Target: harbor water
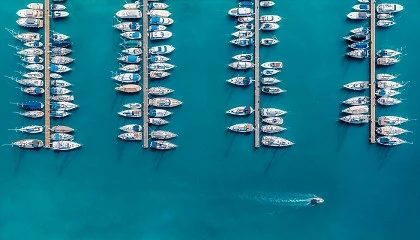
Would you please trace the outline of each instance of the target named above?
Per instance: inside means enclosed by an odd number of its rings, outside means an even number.
[[[27,151],[5,146],[0,148],[0,240],[69,240],[118,239],[122,240],[257,239],[318,240],[382,239],[418,238],[418,222],[420,193],[417,185],[420,172],[419,121],[410,121],[403,127],[414,132],[400,137],[415,144],[388,148],[369,143],[369,125],[351,126],[340,123],[341,101],[356,95],[340,89],[342,85],[352,81],[369,79],[369,62],[350,60],[344,57],[348,47],[342,37],[349,34],[349,30],[368,23],[346,21],[346,15],[358,1],[292,0],[277,1],[274,7],[261,10],[261,14],[278,14],[283,18],[276,33],[261,33],[262,37],[276,36],[280,41],[276,46],[261,49],[261,61],[282,61],[285,67],[277,77],[283,81],[278,86],[288,91],[277,97],[262,95],[261,107],[275,107],[288,111],[284,118],[287,130],[277,135],[297,143],[288,149],[254,148],[253,135],[234,134],[226,131],[226,127],[239,122],[253,122],[253,117],[232,117],[225,114],[226,109],[243,105],[253,105],[253,88],[232,87],[224,81],[239,74],[228,68],[232,56],[246,50],[235,47],[229,43],[236,21],[227,15],[227,11],[238,3],[234,0],[166,0],[175,22],[169,29],[175,35],[163,44],[175,45],[176,49],[170,56],[175,66],[168,79],[149,82],[149,87],[161,85],[176,90],[171,96],[184,102],[169,118],[170,124],[161,128],[179,134],[174,141],[179,147],[172,151],[160,152],[142,148],[141,142],[123,142],[116,137],[120,126],[142,120],[126,120],[116,115],[124,103],[142,101],[142,95],[124,96],[115,92],[111,71],[118,70],[119,32],[112,28],[114,15],[125,2],[120,0],[67,0],[65,4],[71,17],[50,23],[52,29],[70,36],[73,43],[73,70],[64,79],[74,84],[72,88],[78,108],[70,117],[51,123],[71,126],[76,129],[75,140],[83,144],[81,149],[64,153],[55,153],[51,150]],[[403,4],[405,10],[395,15],[396,26],[377,30],[377,48],[404,48],[401,62],[389,68],[381,68],[376,71],[400,75],[397,81],[410,82],[402,91],[403,103],[392,107],[377,107],[377,115],[396,115],[414,119],[420,118],[416,91],[420,88],[417,73],[419,32],[415,29],[420,1],[390,1]],[[0,97],[1,115],[0,142],[6,144],[29,136],[6,129],[35,124],[44,125],[42,120],[25,119],[15,113],[19,108],[9,103],[35,98],[26,96],[16,88],[16,83],[4,77]],[[8,76],[19,76],[14,71],[23,71],[14,49],[7,45],[20,45],[6,30],[0,35],[1,73]],[[16,0],[0,8],[2,29],[7,28],[25,32],[16,25],[16,11],[25,7],[30,1]],[[326,200],[318,207],[282,203],[299,203],[312,193]]]

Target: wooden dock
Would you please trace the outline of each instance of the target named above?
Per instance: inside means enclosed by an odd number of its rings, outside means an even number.
[[[45,147],[50,149],[50,130],[51,126],[50,119],[50,73],[49,69],[50,65],[50,12],[50,0],[44,0],[44,57],[44,64],[45,62],[44,71],[44,83],[45,95],[44,93],[45,98],[44,107],[45,113],[44,117],[45,121]]]
[[[376,6],[375,1],[372,0],[370,4],[370,11],[371,15],[370,18],[370,33],[371,37],[370,56],[370,143],[376,143],[376,113],[375,109],[376,105],[376,98],[375,94],[376,88],[376,75],[375,71],[376,63],[376,48],[375,44],[376,34]]]
[[[143,31],[142,35],[143,43],[143,77],[142,75],[143,81],[143,148],[149,148],[148,139],[149,135],[148,133],[149,129],[148,124],[149,126],[149,118],[148,113],[149,109],[148,82],[149,77],[148,64],[148,48],[149,50],[148,43],[148,14],[147,16],[148,8],[148,0],[143,0],[143,13],[142,11],[143,19],[142,17],[143,23]]]
[[[254,147],[259,149],[260,145],[260,37],[259,6],[259,0],[254,0],[255,12],[255,33],[254,56],[254,70],[255,80],[254,85],[255,83],[254,94],[254,110],[255,108],[254,117],[255,132],[254,135]]]

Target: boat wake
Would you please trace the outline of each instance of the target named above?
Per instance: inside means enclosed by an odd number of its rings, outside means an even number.
[[[300,207],[315,206],[325,201],[321,198],[320,198],[313,194],[289,193],[280,193],[258,192],[254,192],[252,193],[248,193],[236,195],[236,198],[248,201],[256,202],[262,204],[267,205],[271,205],[287,207]]]

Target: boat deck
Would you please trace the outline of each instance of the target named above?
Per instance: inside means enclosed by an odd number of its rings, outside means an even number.
[[[254,111],[255,109],[254,118],[255,131],[254,136],[254,147],[259,149],[260,145],[260,60],[260,32],[259,27],[260,29],[259,14],[259,0],[254,0],[255,12],[255,34],[254,57],[254,70],[255,80],[254,85],[255,83],[254,94]]]
[[[143,40],[143,76],[143,132],[143,148],[149,148],[148,140],[149,142],[149,135],[148,133],[149,129],[148,125],[149,123],[148,108],[149,110],[148,81],[149,74],[148,67],[148,30],[148,19],[147,15],[148,7],[148,0],[143,0],[142,12],[143,18],[142,17],[143,23],[143,34],[142,32]]]
[[[44,74],[44,87],[45,91],[44,95],[45,99],[44,105],[45,115],[44,114],[45,122],[45,147],[50,149],[50,130],[51,126],[50,119],[50,70],[49,72],[50,63],[50,16],[49,18],[50,12],[50,0],[44,0],[44,51],[45,55],[44,60],[45,65],[44,68],[45,73]]]
[[[370,6],[370,11],[371,15],[370,20],[370,32],[371,36],[370,57],[370,143],[376,143],[376,130],[375,132],[376,124],[376,98],[375,94],[376,88],[376,72],[375,74],[376,60],[375,56],[376,54],[376,47],[375,43],[376,37],[376,6],[375,1],[371,1]]]

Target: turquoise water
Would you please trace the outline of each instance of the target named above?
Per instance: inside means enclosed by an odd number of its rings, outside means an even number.
[[[346,21],[345,16],[357,1],[278,1],[275,7],[264,12],[278,14],[284,18],[275,34],[281,41],[278,45],[261,51],[262,61],[279,60],[285,63],[284,71],[278,77],[284,81],[279,85],[288,91],[279,97],[263,97],[262,106],[278,107],[288,111],[284,125],[289,129],[280,135],[295,142],[294,146],[285,150],[253,149],[253,135],[234,135],[225,131],[225,127],[241,120],[228,117],[223,111],[235,106],[253,103],[253,89],[237,89],[226,84],[225,79],[237,75],[227,68],[231,56],[242,52],[228,43],[235,24],[225,13],[237,3],[225,0],[189,0],[167,1],[176,23],[169,28],[176,35],[168,42],[178,49],[170,56],[176,66],[171,77],[160,83],[177,91],[172,96],[185,102],[170,118],[171,123],[164,128],[180,134],[175,141],[180,147],[174,151],[162,153],[145,150],[137,143],[121,143],[116,137],[120,125],[131,123],[116,116],[123,103],[135,101],[137,97],[125,97],[115,94],[110,71],[117,70],[118,34],[112,27],[112,17],[124,1],[100,0],[69,1],[66,5],[72,17],[54,24],[52,29],[72,36],[73,43],[74,71],[65,78],[75,84],[73,91],[80,108],[61,123],[77,128],[76,140],[84,144],[80,150],[59,154],[44,150],[36,152],[0,147],[0,239],[90,239],[177,239],[332,239],[416,239],[420,196],[417,186],[420,166],[418,162],[419,152],[415,144],[389,149],[368,144],[368,126],[348,127],[336,122],[342,107],[339,102],[353,95],[339,89],[343,83],[368,78],[368,61],[350,61],[343,57],[347,47],[341,37],[360,24]],[[396,17],[397,26],[377,33],[377,47],[405,47],[402,62],[383,71],[400,74],[400,81],[411,81],[400,98],[408,99],[398,106],[378,110],[378,114],[395,114],[419,119],[416,95],[419,84],[416,78],[419,34],[414,25],[420,3],[413,1],[402,2],[406,9]],[[15,89],[17,84],[5,78],[0,101],[2,111],[0,139],[4,144],[24,137],[7,129],[41,122],[25,119],[12,113],[18,109],[9,103],[28,98]],[[282,199],[295,198],[299,194],[315,194],[327,200],[322,206],[311,208],[288,208],[267,202],[249,201],[242,196],[277,196]],[[0,68],[3,75],[16,75],[12,72],[19,69],[14,52],[7,44],[19,44],[5,31],[0,35],[2,62]],[[29,2],[20,0],[0,9],[2,27],[17,29],[15,12]],[[419,143],[419,121],[411,121],[405,127],[416,132],[401,137],[411,142]]]

